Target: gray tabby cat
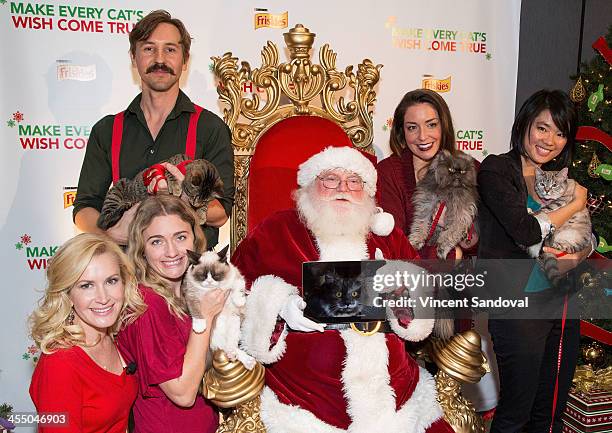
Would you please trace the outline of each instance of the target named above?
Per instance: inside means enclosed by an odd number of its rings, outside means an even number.
[[[566,205],[573,200],[576,182],[568,177],[568,167],[557,172],[553,171],[544,171],[536,167],[534,190],[543,203],[539,212],[551,212]],[[576,213],[550,236],[545,239],[544,246],[548,246],[571,254],[586,249],[591,243],[591,222],[589,213],[586,208]],[[554,254],[536,251],[530,251],[531,255],[538,259],[549,281],[556,286],[561,276],[558,269],[557,258]]]
[[[229,245],[219,252],[208,251],[200,255],[192,251],[187,251],[190,263],[191,263],[182,281],[181,292],[193,321],[194,327],[203,330],[212,325],[200,316],[199,300],[202,294],[217,288],[229,290],[230,294],[222,310],[216,318],[211,334],[210,347],[213,352],[217,349],[223,350],[231,361],[237,359],[249,370],[255,366],[256,361],[239,347],[241,321],[246,303],[245,292],[245,280],[236,267],[227,261],[227,253]]]
[[[448,150],[441,150],[432,161],[425,176],[418,184],[413,195],[414,215],[409,237],[409,241],[415,249],[420,250],[425,244],[439,204],[444,201],[446,208],[445,227],[437,226],[429,243],[437,245],[437,256],[444,260],[448,253],[467,236],[468,231],[474,222],[477,211],[477,203],[478,199],[476,173],[473,158],[461,152],[454,156]]]
[[[182,196],[196,210],[200,226],[206,222],[206,213],[209,202],[216,198],[221,198],[223,194],[223,183],[215,166],[211,163],[203,159],[191,161],[185,168],[185,178],[181,185],[171,172],[164,171],[168,186],[168,193],[178,197]],[[120,220],[124,213],[137,203],[145,199],[148,195],[143,176],[146,169],[137,174],[133,180],[122,178],[108,191],[97,223],[98,227],[105,230],[113,226]],[[165,161],[174,165],[189,159],[187,155],[177,154]]]

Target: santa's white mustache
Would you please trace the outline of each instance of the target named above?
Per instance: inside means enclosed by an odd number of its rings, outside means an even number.
[[[352,203],[355,203],[355,201],[353,197],[352,197],[350,193],[346,193],[340,192],[333,195],[334,196],[329,196],[323,199],[323,200],[327,201],[340,200],[344,200],[348,201]]]

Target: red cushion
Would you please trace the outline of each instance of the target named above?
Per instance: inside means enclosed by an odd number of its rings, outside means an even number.
[[[332,121],[317,116],[295,116],[284,120],[271,127],[259,140],[250,164],[249,183],[248,232],[271,213],[280,210],[295,207],[291,194],[297,187],[297,169],[299,165],[315,154],[329,146],[353,146],[352,142],[341,127]]]

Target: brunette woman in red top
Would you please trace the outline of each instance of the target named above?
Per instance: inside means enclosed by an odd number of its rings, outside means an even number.
[[[125,433],[131,406],[136,396],[137,388],[135,377],[129,374],[113,340],[114,336],[122,324],[131,322],[146,309],[138,293],[132,265],[117,245],[106,236],[95,234],[80,234],[64,244],[51,260],[47,269],[48,286],[38,308],[31,316],[32,338],[43,353],[35,369],[30,387],[30,394],[38,412],[66,413],[66,424],[60,427],[39,426],[38,432],[98,432]]]
[[[394,216],[396,226],[408,235],[411,228],[414,212],[412,198],[416,185],[425,175],[430,164],[439,151],[444,148],[453,154],[460,152],[456,149],[453,124],[449,108],[443,98],[435,92],[427,89],[418,89],[406,93],[396,108],[394,114],[390,137],[391,156],[379,162],[377,166],[378,178],[378,203],[386,211]],[[456,257],[460,258],[463,250],[468,249],[475,254],[476,250],[477,234],[473,233],[469,242],[463,242],[449,253],[449,258]],[[437,259],[435,247],[424,246],[419,252],[422,259]],[[443,225],[444,215],[443,212],[439,223]]]
[[[184,310],[180,289],[183,276],[189,264],[186,250],[204,252],[206,242],[194,211],[182,200],[170,195],[154,195],[142,201],[130,226],[128,255],[135,264],[137,277],[140,283],[139,289],[148,308],[146,312],[119,334],[118,341],[120,349],[126,360],[137,363],[139,394],[134,405],[135,432],[194,433],[214,433],[218,425],[218,416],[215,408],[198,393],[205,369],[210,337],[210,331],[215,318],[223,307],[227,295],[220,289],[213,290],[200,299],[201,317],[206,319],[208,326],[203,329],[192,327],[192,319]]]

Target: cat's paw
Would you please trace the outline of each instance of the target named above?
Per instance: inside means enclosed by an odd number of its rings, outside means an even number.
[[[238,352],[238,356],[237,354],[238,359],[248,370],[252,370],[255,366],[257,362],[256,361],[253,357],[243,352]]]

